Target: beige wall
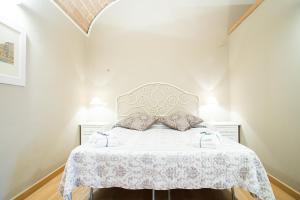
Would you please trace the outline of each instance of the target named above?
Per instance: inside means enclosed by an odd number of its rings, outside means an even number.
[[[242,24],[230,37],[230,59],[231,105],[234,119],[242,121],[242,142],[257,152],[270,173],[274,175],[300,191],[300,156],[299,158],[300,147],[299,143],[300,139],[300,75],[300,0],[265,0],[261,7]]]
[[[82,68],[82,48],[84,37],[68,19],[47,0],[25,0],[23,7],[12,6],[12,7],[0,5],[1,14],[16,24],[25,29],[28,34],[28,40],[27,87],[20,87],[0,84],[0,199],[6,200],[20,192],[41,178],[61,165],[65,163],[66,159],[72,148],[79,143],[79,138],[77,118],[77,113],[81,103],[83,75]]]
[[[88,72],[87,77],[88,101],[96,95],[108,104],[108,108],[111,112],[115,111],[116,96],[149,82],[163,82],[173,84],[185,90],[199,95],[201,102],[201,116],[209,120],[228,120],[229,98],[228,75],[228,51],[227,47],[228,7],[224,6],[203,7],[194,4],[202,1],[191,3],[183,2],[179,0],[174,1],[170,4],[165,1],[132,0],[128,1],[120,1],[107,9],[95,23],[87,43],[87,66]],[[207,96],[215,97],[218,104],[207,106]],[[87,118],[94,120],[95,116]],[[210,23],[206,23],[209,18]]]
[[[182,9],[183,0],[177,0],[171,5],[163,1],[134,0],[122,1],[107,9],[96,22],[89,39],[85,38],[70,21],[47,0],[26,0],[23,7],[0,8],[0,13],[24,28],[28,34],[28,53],[27,84],[25,88],[7,85],[0,85],[0,134],[1,138],[0,153],[0,199],[7,199],[24,189],[65,162],[70,150],[78,144],[78,123],[83,113],[88,120],[114,120],[115,102],[117,96],[147,82],[164,82],[172,84],[200,96],[201,102],[200,114],[207,120],[229,120],[230,98],[234,118],[242,122],[242,141],[257,152],[271,173],[300,190],[299,175],[299,158],[293,156],[299,149],[299,105],[299,94],[296,89],[300,84],[298,76],[300,60],[297,54],[300,46],[299,34],[300,30],[299,2],[295,0],[268,0],[230,36],[230,50],[227,47],[228,9],[221,7],[201,7],[191,4],[184,5],[186,9]],[[89,101],[97,95],[108,105],[105,113],[80,112],[82,104],[88,106]],[[228,55],[230,66],[230,80],[229,82]],[[215,97],[217,103],[209,101]],[[182,6],[180,10],[176,5]]]

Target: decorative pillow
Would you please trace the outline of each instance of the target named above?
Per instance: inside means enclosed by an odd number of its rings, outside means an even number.
[[[187,119],[191,127],[195,128],[196,127],[201,123],[205,121],[200,118],[191,114],[186,114]]]
[[[186,113],[182,112],[176,112],[170,115],[165,117],[160,117],[158,121],[169,127],[173,129],[175,129],[181,131],[185,131],[191,128],[191,126],[187,118],[187,117]]]
[[[138,113],[131,114],[131,115],[124,119],[118,122],[115,126],[116,127],[121,127],[136,130],[143,131],[149,128],[155,123],[157,119],[156,118],[145,113],[138,112]]]

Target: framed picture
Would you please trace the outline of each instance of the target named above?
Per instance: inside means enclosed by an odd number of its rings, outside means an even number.
[[[18,28],[8,23],[4,20],[0,18],[0,84],[8,84],[21,86],[25,86],[26,80],[26,33]]]

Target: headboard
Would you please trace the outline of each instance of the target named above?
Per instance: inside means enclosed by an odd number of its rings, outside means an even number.
[[[198,116],[199,100],[198,96],[186,92],[179,88],[169,84],[163,83],[150,83],[141,86],[117,98],[117,109],[118,119],[121,119],[133,113],[138,112],[145,112],[152,115],[157,116],[165,116],[173,112],[178,111],[185,111]]]

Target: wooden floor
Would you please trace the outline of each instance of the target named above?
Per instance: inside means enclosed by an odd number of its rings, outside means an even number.
[[[229,190],[220,190],[202,189],[200,190],[172,190],[171,195],[173,200],[231,200],[231,194]],[[94,195],[94,200],[151,200],[151,190],[128,190],[113,188],[115,189],[105,189],[97,190]],[[25,200],[62,200],[62,198],[58,192],[58,186],[61,178],[61,174],[53,179],[48,183]],[[73,196],[73,200],[87,200],[89,190],[85,188],[79,188],[74,191]],[[296,200],[274,185],[273,184],[272,186],[277,200]],[[240,189],[236,189],[236,196],[238,200],[255,200],[245,191]],[[167,200],[167,191],[156,191],[156,200]]]

